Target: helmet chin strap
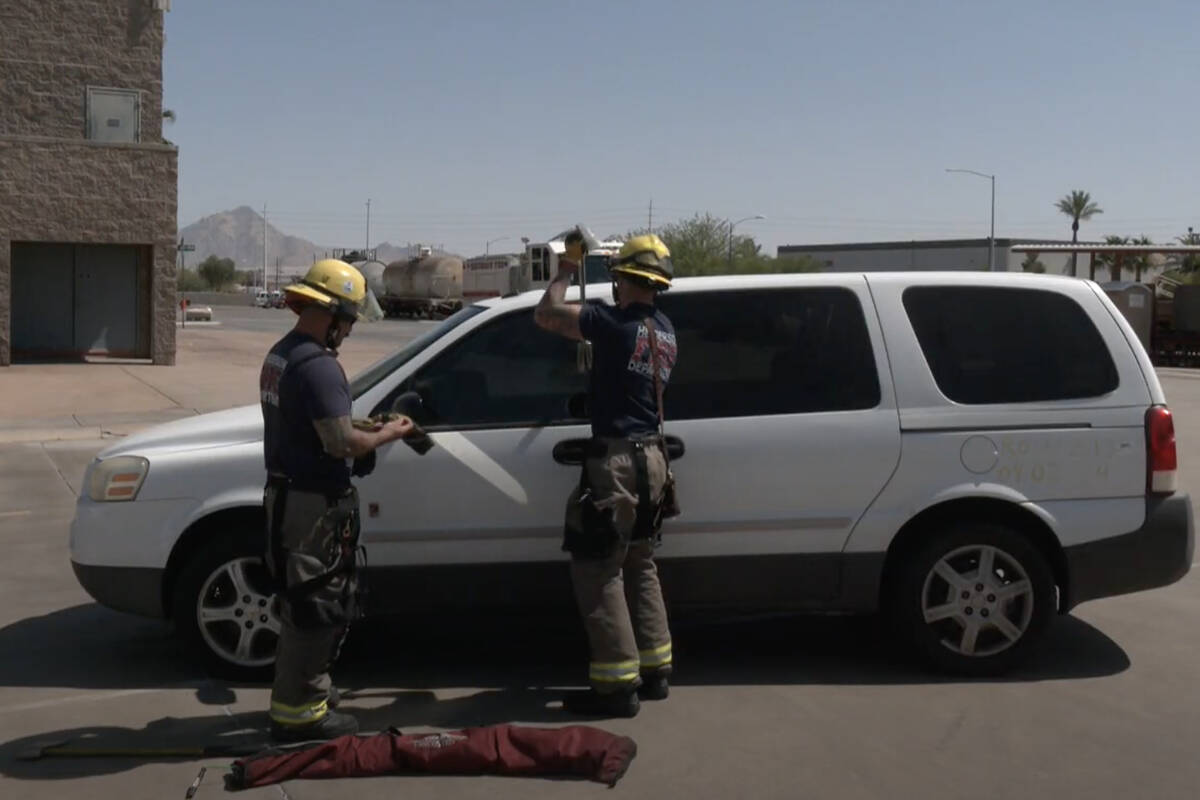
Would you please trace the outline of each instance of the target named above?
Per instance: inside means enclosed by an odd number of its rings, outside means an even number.
[[[336,355],[337,353],[336,335],[339,327],[339,311],[338,306],[335,302],[330,308],[331,315],[331,319],[325,335],[325,346]]]

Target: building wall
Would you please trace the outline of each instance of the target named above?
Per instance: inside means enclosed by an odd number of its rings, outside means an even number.
[[[891,271],[986,271],[988,267],[988,246],[986,240],[979,242],[973,240],[961,243],[915,241],[908,243],[871,243],[822,246],[781,246],[778,251],[779,257],[785,258],[790,254],[808,256],[824,266],[826,271],[842,272]],[[1009,240],[997,240],[994,257],[996,271],[1021,271],[1025,254],[1012,252]],[[1065,274],[1070,272],[1070,255],[1056,253],[1041,253],[1038,258],[1045,267],[1047,274]],[[1088,255],[1080,255],[1078,264],[1079,274],[1087,277]]]
[[[162,142],[162,88],[163,12],[153,11],[151,0],[4,0],[0,5],[0,68],[6,79],[0,83],[0,134],[19,134],[71,139],[85,139],[84,103],[86,86],[142,90],[142,142]]]
[[[171,364],[175,356],[175,247],[177,200],[177,149],[162,140],[162,74],[163,12],[154,10],[151,0],[3,0],[0,4],[0,180],[0,364],[11,363],[11,243],[15,241],[142,245],[152,248],[150,279],[150,355],[155,363]],[[140,142],[109,144],[86,139],[86,99],[88,86],[140,90]]]

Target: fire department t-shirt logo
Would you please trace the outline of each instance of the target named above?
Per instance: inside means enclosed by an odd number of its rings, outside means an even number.
[[[648,327],[641,323],[637,329],[637,336],[634,350],[627,364],[627,369],[638,374],[653,378],[652,359]],[[677,357],[677,347],[675,334],[656,329],[660,381],[668,381]]]
[[[270,353],[266,358],[260,376],[260,396],[261,402],[278,408],[280,404],[279,397],[279,386],[282,375],[288,363],[287,359],[274,353]]]

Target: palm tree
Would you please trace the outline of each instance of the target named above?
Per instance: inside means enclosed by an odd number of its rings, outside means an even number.
[[[1095,215],[1104,212],[1092,200],[1089,193],[1081,190],[1075,190],[1057,201],[1056,206],[1060,212],[1072,218],[1072,244],[1077,243],[1077,235],[1080,221],[1089,219]],[[1077,253],[1072,253],[1072,276],[1077,275]]]
[[[1133,265],[1135,269],[1135,281],[1139,283],[1142,281],[1142,274],[1144,270],[1148,270],[1151,265],[1149,254],[1140,254],[1134,258]],[[1148,236],[1143,235],[1133,238],[1130,243],[1137,245],[1153,245],[1152,241]]]
[[[1180,259],[1180,263],[1179,268],[1184,272],[1192,273],[1200,270],[1200,256],[1189,254]],[[1176,237],[1177,241],[1183,245],[1200,245],[1200,234],[1195,233],[1190,226],[1187,234]]]
[[[1095,281],[1095,274],[1098,267],[1107,266],[1110,271],[1111,280],[1115,282],[1120,280],[1120,274],[1117,270],[1117,257],[1114,255],[1105,254],[1103,255],[1094,255],[1091,261],[1089,278]],[[1104,238],[1105,245],[1124,245],[1132,243],[1129,237],[1117,235],[1109,235]]]

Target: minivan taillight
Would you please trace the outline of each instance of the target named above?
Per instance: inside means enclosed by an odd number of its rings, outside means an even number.
[[[1147,462],[1147,489],[1149,494],[1171,494],[1177,490],[1177,459],[1176,444],[1172,414],[1166,406],[1153,406],[1146,412]]]

